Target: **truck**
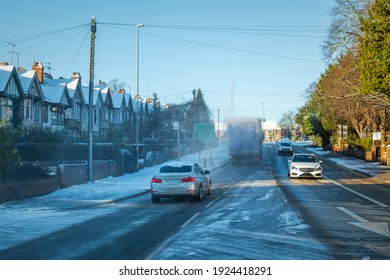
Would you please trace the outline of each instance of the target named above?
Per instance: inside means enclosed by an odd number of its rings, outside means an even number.
[[[262,129],[262,123],[260,119],[249,119],[245,118],[243,119],[236,119],[228,122],[227,130],[229,147],[229,153],[233,164],[240,162],[248,162],[259,163],[262,157],[262,147],[264,136]]]

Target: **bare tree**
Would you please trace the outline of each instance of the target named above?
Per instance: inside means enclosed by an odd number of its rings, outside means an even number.
[[[327,38],[323,43],[322,50],[325,60],[332,62],[336,60],[339,57],[348,53],[357,54],[359,38],[362,34],[360,20],[361,17],[366,17],[367,15],[368,6],[372,4],[373,0],[336,0],[336,5],[330,12],[332,19]]]

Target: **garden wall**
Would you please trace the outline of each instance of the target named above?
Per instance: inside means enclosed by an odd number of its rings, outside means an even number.
[[[10,181],[0,181],[0,203],[16,200],[24,199],[32,197],[44,195],[55,191],[61,188],[64,188],[75,185],[83,184],[88,182],[88,164],[60,164],[57,170],[57,174],[45,179],[26,181],[18,181],[17,179]],[[93,161],[93,181],[112,176],[114,177],[122,175],[122,168],[114,161],[111,160],[107,161]]]

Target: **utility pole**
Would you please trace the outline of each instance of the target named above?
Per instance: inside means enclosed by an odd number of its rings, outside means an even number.
[[[236,81],[232,81],[231,84],[231,108],[230,117],[232,121],[233,118],[233,85],[235,82]]]
[[[136,25],[137,29],[136,48],[136,96],[140,98],[139,91],[139,29],[145,25],[143,24],[138,24]],[[143,106],[142,105],[142,100],[143,99],[139,98],[141,103],[140,102],[139,104],[137,99],[138,108],[136,114],[136,161],[137,172],[139,169],[139,105]]]
[[[264,102],[260,103],[262,104],[262,110],[263,108],[262,115],[262,122],[265,122],[264,106],[266,104]]]
[[[92,154],[93,147],[92,143],[93,133],[93,98],[94,76],[94,66],[95,46],[95,42],[96,24],[95,17],[92,17],[91,24],[91,35],[90,58],[90,69],[89,92],[89,108],[88,131],[89,136],[88,149],[88,161],[89,181],[92,182],[93,180],[93,174],[92,170],[93,166],[93,152]]]

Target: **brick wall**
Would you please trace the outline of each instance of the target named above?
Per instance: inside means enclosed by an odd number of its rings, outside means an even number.
[[[0,203],[3,203],[9,201],[23,199],[31,197],[43,195],[56,191],[58,187],[57,177],[55,175],[54,178],[33,181],[23,182],[13,181],[15,182],[0,183]]]
[[[64,188],[75,185],[83,184],[88,182],[88,164],[60,164],[58,170],[57,175],[52,178],[44,180],[26,181],[15,181],[5,183],[0,181],[0,204],[9,201],[23,199],[36,196],[44,195],[55,191],[60,188]],[[122,174],[121,167],[114,161],[95,161],[93,164],[93,174],[94,180],[102,179],[111,176],[121,176]]]
[[[88,171],[88,164],[60,164],[59,167],[59,184],[60,188],[63,188],[75,185],[87,183],[89,174]],[[94,181],[109,177],[110,176],[116,177],[122,175],[121,168],[115,161],[93,161],[93,179]]]

